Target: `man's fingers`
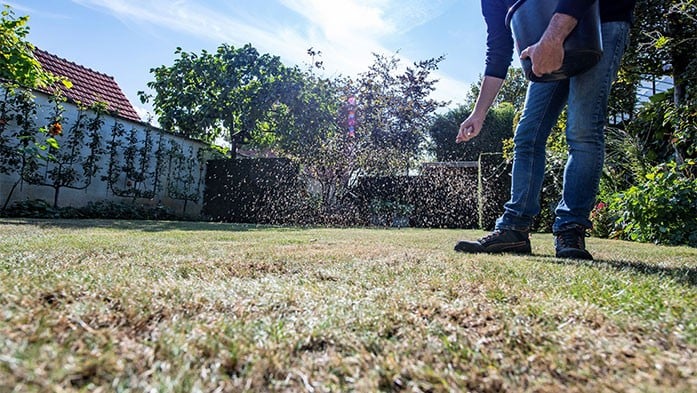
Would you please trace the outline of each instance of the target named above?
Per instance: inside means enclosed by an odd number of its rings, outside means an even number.
[[[456,138],[456,143],[464,142],[467,141],[473,137],[474,137],[473,132],[474,134],[474,127],[470,125],[468,126],[462,126],[460,129],[458,134]]]
[[[530,47],[527,47],[521,52],[520,57],[522,59],[526,59],[530,57],[529,51]]]
[[[534,54],[534,50],[536,50],[532,47],[527,47],[526,49],[522,51],[520,55],[520,59],[528,59],[531,61],[532,65],[532,73],[538,77],[542,77],[546,72],[542,72],[536,62],[532,61],[532,57]]]

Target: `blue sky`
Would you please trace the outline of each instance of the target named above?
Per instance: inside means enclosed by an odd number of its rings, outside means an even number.
[[[260,52],[280,56],[284,64],[305,66],[309,61],[306,51],[311,47],[322,52],[326,76],[343,75],[354,76],[367,70],[373,59],[372,53],[400,56],[403,65],[442,55],[446,56],[435,76],[440,80],[434,97],[462,104],[471,83],[476,82],[484,67],[485,27],[477,0],[197,0],[14,0],[1,2],[9,4],[17,15],[30,15],[28,40],[38,47],[79,64],[113,76],[140,113],[150,110],[138,102],[137,91],[147,90],[146,83],[152,80],[151,68],[173,64],[175,48],[179,46],[188,52],[212,51],[224,42],[239,48],[249,42]]]

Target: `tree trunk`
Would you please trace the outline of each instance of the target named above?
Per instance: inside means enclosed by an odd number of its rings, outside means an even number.
[[[2,208],[2,212],[6,210],[14,191],[18,185],[19,185],[22,180],[20,177],[14,184],[10,190],[8,195],[6,199]]]
[[[230,150],[229,154],[231,159],[236,159],[237,155],[236,153],[237,151],[237,144],[235,132],[235,128],[234,119],[232,119],[230,123]]]
[[[55,188],[54,186],[54,195],[53,208],[58,208],[58,202],[59,198],[60,186],[56,186]]]
[[[671,47],[671,57],[672,63],[674,90],[674,104],[677,111],[681,111],[686,97],[686,88],[687,82],[686,78],[690,61],[689,52],[685,49],[683,44],[673,44]],[[676,41],[680,40],[681,25],[680,21],[681,17],[680,13],[671,11],[668,15],[668,30],[671,38]],[[676,160],[681,165],[684,161],[684,156],[677,145],[672,142]],[[674,127],[677,129],[679,126],[677,123]]]

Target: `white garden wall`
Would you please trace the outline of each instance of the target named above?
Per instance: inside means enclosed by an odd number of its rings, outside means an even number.
[[[75,104],[61,103],[63,110],[61,122],[62,134],[54,136],[61,148],[38,151],[44,157],[38,161],[42,166],[20,180],[21,162],[9,166],[5,160],[4,171],[0,171],[0,208],[8,201],[8,206],[17,201],[41,199],[53,204],[55,193],[55,178],[58,173],[62,179],[70,179],[69,174],[75,174],[73,182],[68,186],[60,188],[57,201],[59,207],[82,207],[90,202],[105,201],[124,202],[150,206],[164,205],[178,214],[189,216],[199,216],[203,201],[205,170],[205,161],[211,154],[207,144],[173,135],[150,125],[107,115],[102,116],[103,122],[97,133],[98,139],[97,143],[84,124],[95,119],[97,115],[93,110],[80,110]],[[9,109],[9,99],[6,104],[3,122],[2,142],[6,152],[18,152],[21,146],[17,134],[22,129]],[[49,130],[56,112],[56,105],[45,95],[34,92],[36,112],[33,116],[34,130],[44,127]],[[79,144],[69,142],[71,133],[75,128],[79,118],[83,135]],[[46,160],[47,154],[78,157],[74,163]],[[85,176],[84,165],[91,155],[95,158],[95,172],[93,176]],[[45,145],[46,135],[39,132],[39,145]],[[93,141],[95,150],[103,150],[98,154],[91,154],[90,146]],[[0,98],[5,96],[5,91],[0,88]]]

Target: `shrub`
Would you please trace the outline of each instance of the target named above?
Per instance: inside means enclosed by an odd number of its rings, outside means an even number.
[[[13,203],[7,210],[2,213],[10,217],[37,218],[60,218],[60,209],[54,207],[44,200],[37,199],[35,200],[26,200]]]
[[[502,151],[504,142],[513,136],[513,126],[515,114],[515,108],[507,102],[489,110],[485,122],[479,136],[466,143],[456,144],[455,139],[461,122],[470,115],[470,111],[463,107],[457,108],[443,115],[437,117],[429,131],[432,142],[431,151],[438,161],[477,161],[481,153],[498,153]]]
[[[682,165],[672,163],[662,164],[646,175],[643,183],[633,186],[624,192],[615,194],[609,208],[618,215],[615,225],[615,233],[619,238],[642,242],[653,242],[658,244],[677,245],[683,244],[697,247],[697,179],[685,175],[694,171],[696,162],[691,160]]]
[[[71,207],[55,208],[46,201],[37,199],[15,202],[6,210],[1,214],[8,217],[39,218],[48,218],[81,219],[85,218],[100,219],[124,219],[147,220],[171,220],[182,219],[168,209],[162,206],[158,206],[152,207],[126,203],[119,203],[108,201],[90,202],[86,206],[78,208]]]
[[[591,229],[591,235],[596,237],[607,238],[612,235],[614,224],[618,217],[609,207],[605,202],[599,201],[591,212],[590,219],[593,225]]]
[[[83,217],[105,219],[165,220],[177,219],[176,215],[169,210],[162,206],[145,206],[127,203],[119,203],[108,201],[99,201],[97,202],[91,202],[86,206],[79,209]]]

